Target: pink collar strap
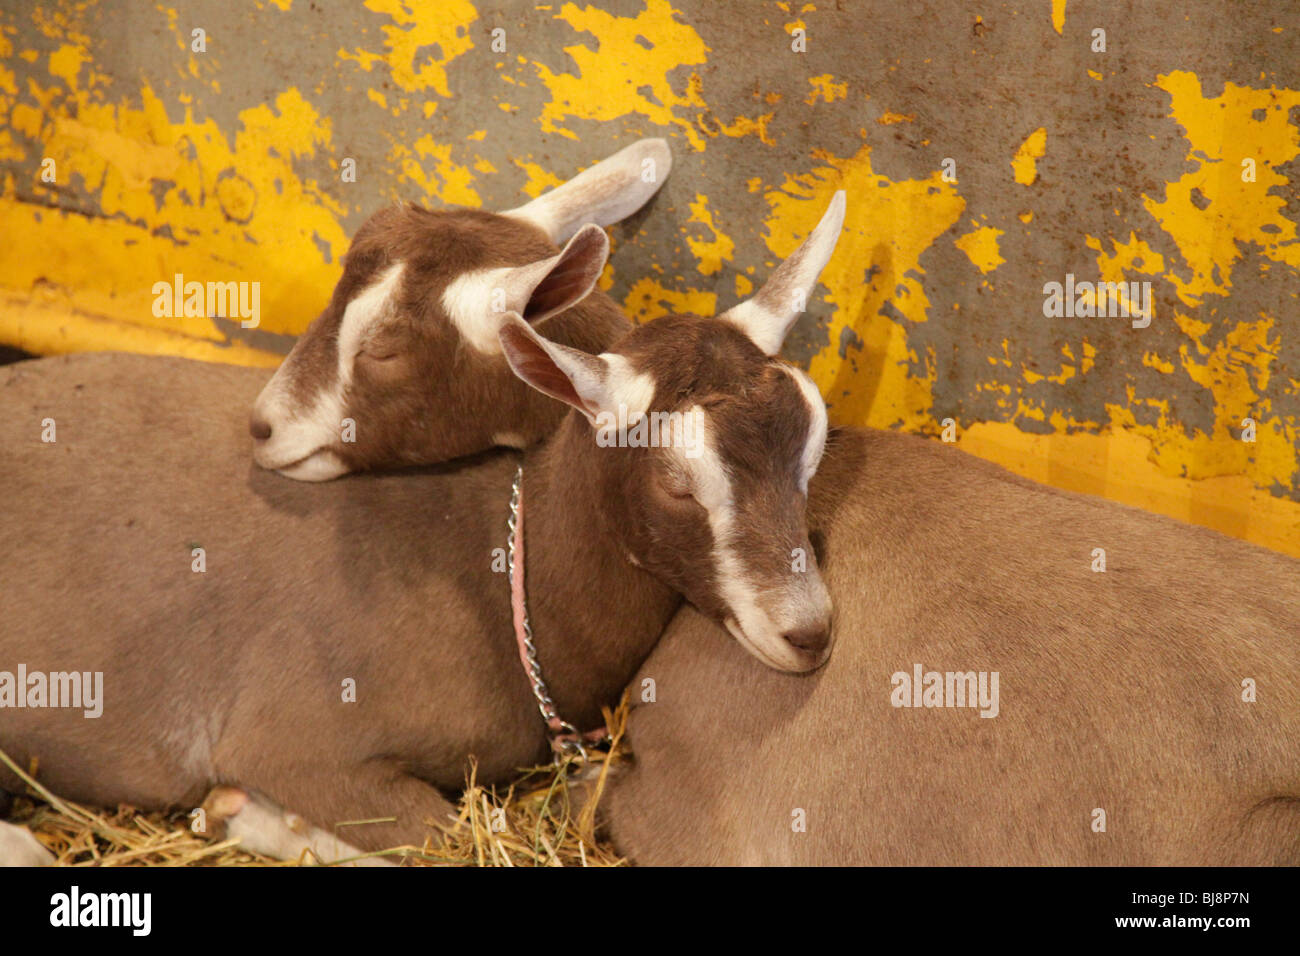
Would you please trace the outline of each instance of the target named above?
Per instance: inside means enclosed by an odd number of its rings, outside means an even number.
[[[551,746],[557,760],[568,753],[586,757],[585,745],[597,744],[607,738],[606,728],[602,727],[582,734],[571,724],[560,717],[543,677],[527,613],[524,577],[525,558],[524,541],[524,506],[522,488],[522,464],[517,470],[512,488],[511,513],[508,522],[508,553],[513,625],[520,659],[549,732]]]

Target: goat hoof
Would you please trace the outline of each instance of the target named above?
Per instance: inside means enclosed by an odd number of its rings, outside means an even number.
[[[200,834],[216,840],[225,839],[227,821],[241,812],[249,802],[249,796],[244,790],[228,786],[217,786],[210,791],[202,805],[203,820],[206,828]]]

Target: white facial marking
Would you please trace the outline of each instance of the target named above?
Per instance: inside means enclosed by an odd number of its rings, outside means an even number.
[[[337,455],[324,449],[339,438],[344,414],[344,393],[351,381],[356,355],[371,328],[391,313],[393,299],[400,285],[405,266],[399,262],[389,267],[372,283],[357,293],[345,308],[338,332],[335,382],[317,387],[314,398],[307,407],[295,406],[290,382],[302,371],[292,352],[263,390],[255,405],[255,413],[271,427],[271,437],[254,448],[254,458],[258,465],[297,480],[325,481],[345,473],[348,469]]]
[[[805,665],[798,654],[783,638],[781,629],[760,604],[760,593],[748,579],[735,548],[735,504],[732,482],[718,453],[712,423],[705,409],[696,405],[690,412],[698,417],[700,454],[689,459],[682,450],[676,450],[680,464],[692,477],[692,488],[697,501],[707,512],[714,543],[713,555],[716,587],[731,616],[724,623],[744,647],[770,667],[791,671],[803,670]]]
[[[647,412],[653,399],[656,383],[648,373],[637,371],[626,357],[616,353],[602,353],[600,357],[605,361],[607,371],[605,382],[606,402],[614,406],[605,410],[617,412],[620,405],[626,408],[626,420],[631,423],[644,416]]]
[[[806,373],[792,366],[780,366],[792,377],[801,390],[808,404],[809,418],[809,429],[801,461],[800,490],[806,494],[808,483],[815,472],[823,454],[828,431],[828,418],[824,402],[816,385]]]
[[[379,275],[378,279],[352,298],[344,310],[338,333],[338,377],[337,388],[340,394],[350,384],[356,355],[365,339],[368,332],[374,325],[391,315],[394,298],[399,287],[405,270],[405,264],[400,262],[391,266]]]
[[[501,352],[498,333],[508,311],[523,311],[510,301],[510,277],[515,270],[509,267],[477,270],[459,275],[445,288],[442,299],[443,309],[467,345],[484,355],[495,355]],[[498,304],[502,308],[499,313],[494,309]]]
[[[678,449],[679,465],[691,475],[694,495],[707,514],[714,541],[713,557],[716,587],[731,616],[724,621],[727,628],[743,647],[770,667],[780,670],[800,672],[807,669],[807,659],[791,646],[783,636],[794,622],[806,619],[809,607],[829,611],[830,599],[820,575],[814,567],[804,574],[792,574],[787,587],[762,592],[749,580],[737,550],[735,535],[736,507],[732,481],[718,453],[712,426],[705,409],[696,405],[690,412],[696,417],[700,433],[698,454],[691,459]],[[824,432],[817,443],[818,455],[824,439]],[[812,443],[805,447],[805,461]]]

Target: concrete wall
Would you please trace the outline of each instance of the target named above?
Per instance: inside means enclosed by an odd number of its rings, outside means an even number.
[[[0,1],[0,342],[42,352],[105,347],[177,353],[218,361],[272,364],[326,302],[350,234],[369,212],[396,198],[506,209],[640,135],[668,136],[677,165],[661,197],[632,223],[613,229],[615,256],[603,282],[636,318],[728,306],[756,286],[812,226],[835,188],[849,190],[847,231],[786,353],[813,371],[836,420],[940,435],[948,418],[962,447],[1041,481],[1113,497],[1300,555],[1300,330],[1297,320],[1300,262],[1300,16],[1291,0],[1121,3],[1071,0],[1001,3],[948,0],[791,2],[606,0],[602,3],[370,0],[363,5],[322,0],[179,0],[175,3]],[[259,281],[262,320],[255,330],[221,318],[154,318],[152,285],[179,273],[189,280]],[[1131,316],[1090,317],[1084,292],[1073,315],[1045,316],[1045,283],[1136,282]],[[1254,420],[1254,441],[1243,441],[1243,419]]]

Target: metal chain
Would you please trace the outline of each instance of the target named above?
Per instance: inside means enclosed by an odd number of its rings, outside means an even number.
[[[542,718],[554,736],[553,726],[557,725],[571,735],[571,739],[559,741],[561,748],[567,752],[580,754],[585,758],[586,754],[581,742],[581,735],[574,726],[560,717],[545,682],[535,647],[525,599],[523,607],[523,644],[528,666],[528,675]],[[514,587],[516,532],[522,481],[522,464],[517,469],[513,484],[508,523],[508,571],[510,583]]]

